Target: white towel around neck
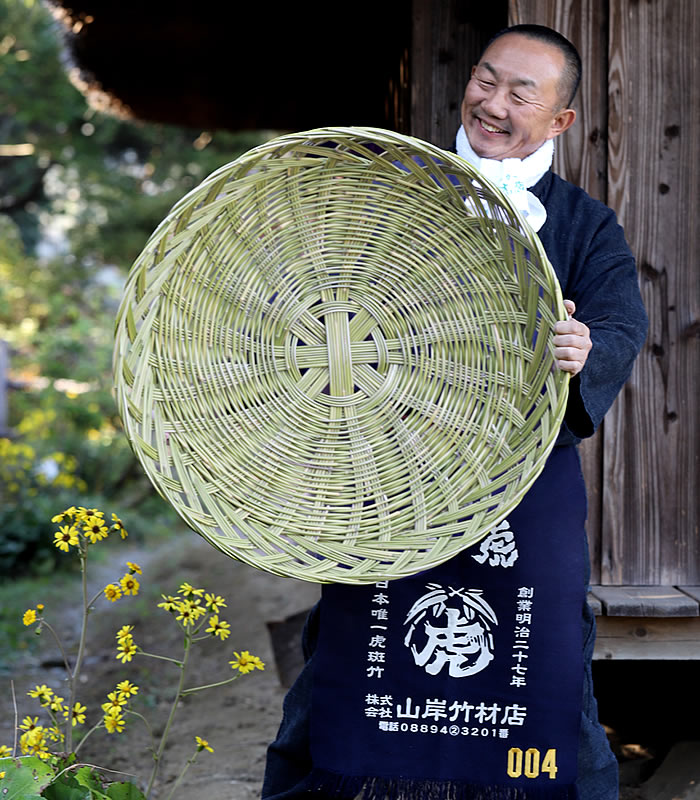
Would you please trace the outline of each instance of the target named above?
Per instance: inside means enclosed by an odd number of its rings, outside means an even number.
[[[511,158],[500,160],[482,158],[475,153],[470,144],[463,126],[459,127],[456,139],[457,153],[471,164],[488,179],[508,195],[511,200],[535,231],[539,231],[547,219],[546,209],[535,195],[527,190],[538,182],[549,169],[552,163],[554,150],[553,140],[548,140],[535,152],[523,159]]]

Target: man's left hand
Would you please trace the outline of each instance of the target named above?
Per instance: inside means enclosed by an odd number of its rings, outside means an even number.
[[[589,328],[584,324],[572,318],[576,308],[574,302],[565,299],[564,304],[570,318],[566,321],[560,321],[555,324],[553,341],[556,366],[565,371],[570,372],[572,376],[578,374],[585,364],[592,345]]]

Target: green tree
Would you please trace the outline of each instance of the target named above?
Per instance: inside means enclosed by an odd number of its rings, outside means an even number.
[[[38,462],[57,451],[75,459],[77,475],[95,501],[130,487],[133,497],[141,496],[146,489],[128,485],[142,480],[127,446],[111,396],[111,354],[114,319],[127,271],[170,206],[211,172],[266,138],[265,134],[194,130],[127,119],[93,108],[72,82],[62,42],[62,25],[39,0],[0,0],[0,337],[12,344],[14,376],[28,381],[29,390],[12,394],[10,422],[23,441],[33,445]],[[14,512],[5,496],[6,516]]]

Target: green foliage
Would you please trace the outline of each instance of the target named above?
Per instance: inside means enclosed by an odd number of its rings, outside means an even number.
[[[39,758],[35,756],[27,756],[19,758],[0,758],[0,773],[4,773],[4,777],[0,778],[0,795],[6,800],[31,800],[39,797],[39,793],[51,782],[53,775],[53,770]]]
[[[34,464],[27,474],[35,476],[37,467],[58,452],[74,459],[75,490],[95,498],[109,497],[127,508],[155,496],[126,442],[111,393],[111,362],[114,320],[127,270],[170,207],[211,172],[264,139],[261,134],[194,130],[117,118],[92,107],[71,81],[62,48],[62,27],[39,0],[0,0],[0,145],[22,145],[24,155],[0,155],[0,338],[11,343],[11,377],[26,387],[10,395],[10,424],[21,442],[34,449]],[[0,574],[47,566],[52,560],[38,516],[47,520],[46,505],[64,506],[52,487],[45,487],[43,504],[28,484],[13,492],[0,484]]]

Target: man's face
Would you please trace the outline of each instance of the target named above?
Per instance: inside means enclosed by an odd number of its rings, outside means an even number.
[[[507,34],[500,37],[487,48],[478,65],[473,68],[470,80],[466,88],[461,110],[462,122],[472,148],[480,157],[499,160],[507,158],[524,158],[539,148],[545,141],[558,135],[571,125],[575,116],[573,111],[560,108],[559,84],[565,63],[563,54],[554,46],[519,34]]]

